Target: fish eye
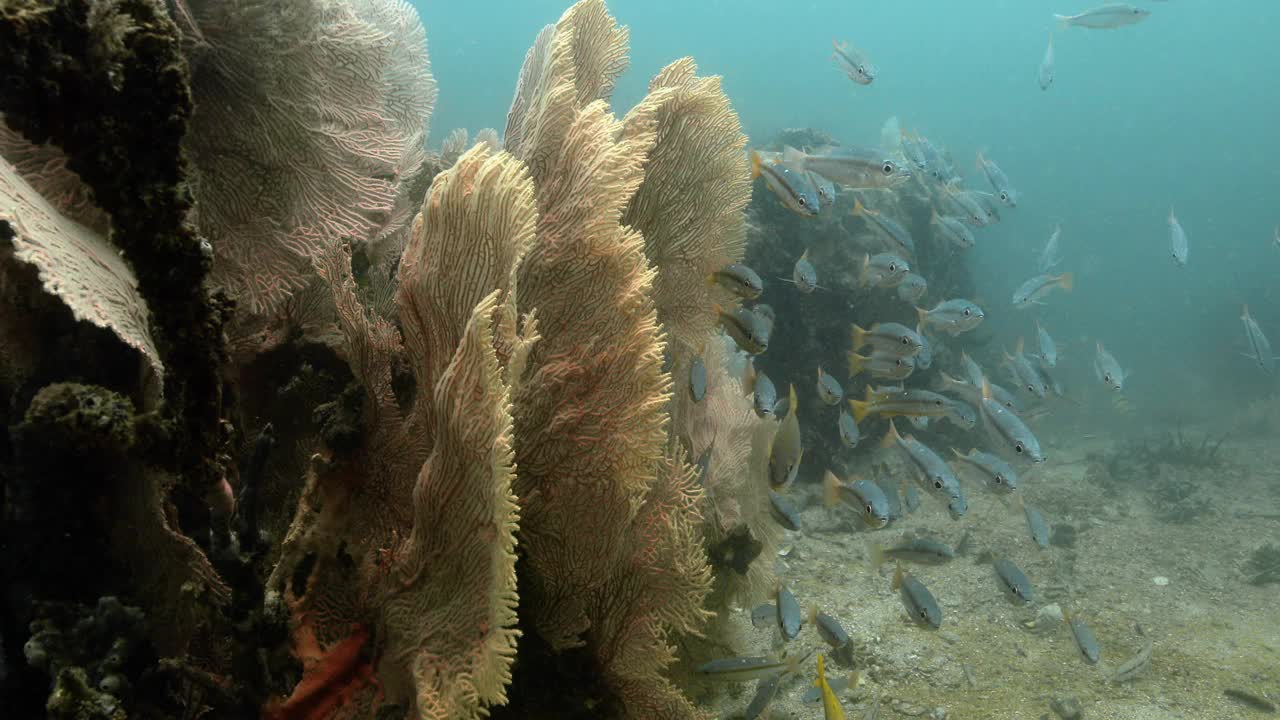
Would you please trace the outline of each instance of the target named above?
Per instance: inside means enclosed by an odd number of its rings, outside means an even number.
[[[1004,484],[1004,480],[1003,476],[999,475],[996,475],[994,479],[996,484],[1000,485]]]
[[[882,167],[882,171],[886,174],[890,174],[894,171],[895,167],[892,162],[886,161]]]
[[[1014,447],[1016,453],[1021,454],[1024,452],[1024,447],[1022,443],[1016,443]]]
[[[1027,384],[1027,390],[1030,392],[1035,393],[1035,386],[1031,384]]]
[[[797,200],[798,204],[803,207],[807,206],[807,202],[805,198],[801,196],[797,198]]]
[[[868,504],[865,507],[865,513],[869,515],[873,514],[873,509],[872,505]]]
[[[897,268],[897,267],[896,263],[891,262],[888,267],[889,271],[892,272],[896,272]]]
[[[934,483],[935,489],[943,489],[943,483],[940,478],[935,478]]]
[[[963,310],[963,314],[966,316],[970,316],[971,314],[971,310],[967,308]]]
[[[901,339],[902,344],[906,345],[910,345],[910,338],[904,335]]]

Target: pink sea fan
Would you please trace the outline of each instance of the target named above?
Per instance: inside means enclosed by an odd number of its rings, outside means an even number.
[[[184,46],[191,66],[196,107],[187,146],[196,169],[195,187],[199,228],[216,249],[215,280],[253,313],[270,313],[312,277],[311,258],[344,240],[378,244],[394,241],[412,219],[408,183],[422,165],[429,115],[437,93],[427,57],[425,33],[413,7],[402,0],[177,0],[174,15],[184,34]]]

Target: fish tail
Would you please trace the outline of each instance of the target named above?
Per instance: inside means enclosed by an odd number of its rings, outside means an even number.
[[[899,560],[895,566],[895,572],[891,584],[891,590],[896,591],[900,589],[905,575],[902,564]]]
[[[863,346],[867,330],[866,330],[855,323],[852,326],[851,336],[854,350],[858,349]]]
[[[823,498],[824,506],[829,508],[839,505],[840,501],[840,488],[839,481],[833,473],[828,470],[824,475]]]
[[[1070,28],[1071,24],[1071,18],[1072,17],[1060,14],[1053,14],[1060,30],[1066,30]]]
[[[753,180],[759,177],[761,173],[761,167],[762,161],[758,151],[752,150],[750,154],[751,164],[751,179]]]
[[[918,327],[922,327],[926,321],[928,316],[929,311],[925,309],[920,307],[915,307],[918,317]]]
[[[871,402],[852,399],[848,401],[851,408],[855,423],[861,422],[870,411]]]
[[[710,273],[707,277],[707,286],[713,286],[717,284],[716,273]]]
[[[1243,305],[1242,316],[1242,320],[1249,317],[1248,305],[1247,303]]]
[[[870,260],[870,255],[865,253],[864,254],[858,282],[860,287],[865,287],[869,278]]]
[[[858,354],[853,350],[848,353],[849,375],[851,378],[859,374],[863,369],[865,357]]]
[[[855,205],[850,214],[857,216],[862,214],[867,211],[865,207],[862,203],[860,197],[855,197]]]
[[[884,564],[887,558],[884,547],[877,543],[870,543],[869,549],[870,561],[874,570],[878,571],[880,567]]]
[[[881,448],[889,448],[894,446],[901,438],[892,419],[889,422],[889,429],[881,442]]]
[[[1066,272],[1060,275],[1057,282],[1061,289],[1069,291],[1073,289],[1073,285],[1074,281],[1072,272]]]

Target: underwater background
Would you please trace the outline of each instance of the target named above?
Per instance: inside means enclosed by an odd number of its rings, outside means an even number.
[[[771,2],[296,0],[0,0],[0,645],[0,717],[321,720],[819,718],[1222,720],[1280,714],[1280,408],[1271,338],[1280,338],[1280,95],[1273,91],[1280,6],[1263,0]]]

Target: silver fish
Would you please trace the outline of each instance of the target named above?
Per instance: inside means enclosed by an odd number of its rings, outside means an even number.
[[[791,168],[783,162],[776,160],[766,162],[758,151],[751,151],[751,178],[763,177],[770,190],[777,195],[786,207],[802,215],[813,216],[817,214],[820,208],[820,201],[815,190],[802,171]]]
[[[758,298],[763,290],[763,281],[755,271],[745,265],[738,263],[732,263],[710,275],[708,280],[709,284],[718,284],[741,298],[750,300]]]
[[[785,672],[779,674],[759,679],[756,687],[756,691],[743,714],[743,720],[756,720],[764,716],[768,710],[769,706],[775,698]]]
[[[979,375],[979,384],[976,386],[968,382],[954,378],[943,372],[936,383],[936,387],[939,391],[958,394],[968,402],[981,408],[982,382],[986,381],[990,388],[994,399],[997,403],[1014,412],[1020,411],[1021,405],[1013,393]]]
[[[980,411],[994,439],[1000,439],[1019,458],[1024,458],[1035,464],[1044,462],[1045,458],[1037,438],[1017,414],[992,398],[990,382],[984,380]]]
[[[864,255],[862,266],[859,278],[859,284],[863,287],[895,287],[904,279],[911,269],[907,261],[896,255],[888,253],[881,253],[874,255]]]
[[[868,331],[854,323],[852,327],[852,349],[857,350],[869,344],[876,350],[904,356],[915,356],[922,350],[925,341],[919,333],[904,325],[897,323],[875,323]]]
[[[854,418],[846,410],[842,408],[838,421],[838,429],[840,437],[845,446],[849,448],[855,447],[858,443],[860,439],[860,431]]]
[[[1051,369],[1056,367],[1058,354],[1056,344],[1047,331],[1043,328],[1038,319],[1036,323],[1037,331],[1037,337],[1040,361],[1044,367]]]
[[[1048,385],[1035,365],[1027,357],[1024,353],[1023,339],[1019,338],[1014,355],[1005,354],[1005,360],[1011,368],[1014,375],[1024,390],[1038,398],[1045,398],[1049,391]]]
[[[694,402],[698,403],[702,400],[706,393],[707,383],[707,370],[703,360],[698,356],[693,357],[690,365],[689,382],[689,388],[691,396]]]
[[[898,286],[897,291],[899,298],[905,302],[913,304],[923,297],[928,288],[927,280],[921,276],[914,273],[908,273]]]
[[[1056,276],[1045,274],[1035,276],[1022,283],[1013,293],[1012,300],[1015,309],[1026,309],[1036,304],[1045,304],[1040,300],[1056,287],[1069,291],[1073,288],[1073,273],[1067,272]]]
[[[782,633],[784,640],[789,641],[798,636],[803,620],[803,615],[795,596],[784,586],[779,584],[776,589],[776,605],[778,625]]]
[[[824,372],[820,365],[817,372],[817,390],[819,397],[824,404],[831,406],[838,405],[844,396],[844,389],[840,382],[834,377]]]
[[[771,514],[778,523],[785,528],[794,531],[799,531],[801,527],[801,515],[798,508],[788,497],[770,489],[769,494]]]
[[[739,307],[730,312],[726,312],[717,305],[716,310],[721,325],[743,351],[753,355],[762,353],[767,349],[770,335],[769,328],[764,320],[750,309]]]
[[[977,162],[1000,202],[1010,207],[1017,207],[1017,193],[1012,187],[1007,176],[997,164],[984,156],[983,152],[979,151],[977,155]]]
[[[872,389],[869,385],[865,392],[865,400],[850,400],[849,405],[853,411],[855,420],[860,421],[869,414],[874,413],[886,417],[906,416],[911,417],[941,417],[947,413],[950,400],[944,396],[930,391],[916,388],[906,389]]]
[[[938,226],[943,237],[958,248],[966,250],[976,246],[976,239],[971,229],[963,222],[952,216],[939,215],[934,209],[931,219],[931,223]]]
[[[998,492],[1010,492],[1016,490],[1018,486],[1018,476],[1016,470],[1008,463],[997,455],[972,448],[968,454],[961,454],[957,449],[951,448],[956,458],[980,470],[984,475],[992,489]]]
[[[768,467],[771,486],[775,489],[788,486],[795,480],[804,453],[797,414],[799,409],[793,384],[789,390],[788,412],[773,440],[770,452]]]
[[[867,222],[884,234],[889,240],[889,245],[896,254],[903,256],[914,256],[914,242],[910,233],[902,224],[880,212],[866,208],[858,197],[852,211],[852,215],[864,217]]]
[[[889,429],[881,447],[889,447],[895,445],[903,450],[925,478],[927,486],[935,492],[944,494],[948,499],[948,508],[953,518],[960,518],[967,510],[967,503],[960,484],[951,467],[933,450],[910,435],[904,436],[899,434],[892,419]]]
[[[1022,507],[1029,532],[1034,542],[1042,549],[1048,549],[1050,542],[1051,532],[1048,522],[1038,509],[1026,503],[1019,496],[1019,503]]]
[[[887,549],[874,543],[871,547],[871,558],[873,567],[878,568],[889,559],[902,560],[912,563],[930,565],[941,565],[953,560],[956,556],[954,549],[942,542],[928,538],[914,538]]]
[[[1054,55],[1052,33],[1050,33],[1047,48],[1038,70],[1038,79],[1039,85],[1042,91],[1047,90],[1054,80]]]
[[[863,52],[846,41],[838,43],[834,38],[832,42],[834,49],[832,59],[836,64],[851,80],[860,85],[868,85],[873,82],[877,74],[877,70],[869,61]]]
[[[807,658],[807,654],[803,656],[798,654],[788,657],[750,656],[724,658],[711,661],[696,668],[695,672],[712,680],[727,682],[743,682],[775,676],[785,673],[793,673],[798,670],[802,661]]]
[[[837,192],[834,183],[818,174],[811,171],[806,171],[806,175],[813,186],[816,192],[820,202],[820,209],[826,209],[834,206],[837,196]]]
[[[753,395],[753,407],[757,416],[762,418],[771,417],[778,400],[776,388],[774,384],[766,374],[758,371],[755,376]]]
[[[1168,218],[1170,233],[1171,255],[1176,265],[1183,268],[1188,264],[1189,248],[1187,235],[1177,219],[1172,208],[1171,209]]]
[[[951,422],[961,429],[969,430],[976,426],[977,420],[977,411],[969,404],[958,400],[948,399],[947,407],[947,411],[942,417]]]
[[[895,380],[900,380],[910,376],[915,369],[915,363],[912,357],[877,350],[869,356],[863,356],[854,351],[848,352],[849,364],[849,376],[853,377],[866,370],[872,377]]]
[[[1246,338],[1250,351],[1248,356],[1255,360],[1259,367],[1268,373],[1273,373],[1275,369],[1275,359],[1269,341],[1255,320],[1250,316],[1247,304],[1243,306],[1241,319],[1244,325]]]
[[[919,625],[933,629],[939,629],[944,618],[936,600],[926,587],[914,577],[903,572],[902,564],[898,563],[891,585],[891,589],[899,592],[903,603],[913,621]]]
[[[1080,619],[1064,611],[1064,618],[1071,629],[1078,648],[1084,660],[1091,665],[1097,664],[1100,659],[1100,647],[1092,629]]]
[[[1105,5],[1071,16],[1055,14],[1055,18],[1063,29],[1075,26],[1093,29],[1110,29],[1135,24],[1145,19],[1150,15],[1150,11],[1127,4],[1121,3],[1114,3]]]
[[[980,392],[981,385],[984,377],[984,373],[979,365],[964,351],[961,352],[961,362],[965,372],[965,376],[971,385]]]
[[[928,339],[924,336],[922,324],[917,323],[917,334],[919,334],[924,342],[920,351],[915,357],[916,366],[921,369],[930,369],[933,360],[932,347]]]
[[[842,503],[852,506],[858,511],[860,519],[870,528],[877,529],[884,527],[890,519],[890,507],[889,502],[880,486],[873,482],[863,479],[857,479],[852,482],[842,482],[828,470],[824,476],[824,504],[830,508]]]
[[[1002,588],[1011,601],[1016,604],[1024,604],[1033,600],[1035,595],[1034,587],[1029,579],[1021,569],[1011,561],[1004,558],[994,560],[993,566]]]
[[[754,314],[760,319],[763,324],[767,334],[770,335],[775,324],[776,318],[776,312],[771,305],[764,303],[756,303],[751,309]]]
[[[839,620],[824,612],[818,611],[816,607],[811,609],[808,617],[809,621],[815,628],[822,639],[834,649],[839,649],[847,645],[851,639]]]
[[[1098,342],[1096,346],[1096,355],[1094,363],[1095,376],[1108,387],[1116,391],[1121,391],[1127,374],[1121,367],[1116,359]]]
[[[809,259],[809,251],[806,249],[802,255],[796,262],[793,269],[793,281],[797,288],[801,292],[806,294],[811,293],[818,287],[818,282],[816,269]]]
[[[911,170],[895,159],[886,156],[884,151],[876,149],[845,147],[826,148],[816,153],[810,153],[785,146],[782,157],[782,163],[793,169],[812,171],[840,185],[852,188],[890,188],[899,186],[911,178]]]
[[[931,310],[917,309],[921,326],[933,326],[954,336],[973,329],[977,327],[985,317],[983,310],[973,302],[962,299],[953,299],[940,302]]]
[[[1051,234],[1040,254],[1038,263],[1041,274],[1049,274],[1053,268],[1057,266],[1061,260],[1059,256],[1059,244],[1061,232],[1061,225],[1057,224]]]

